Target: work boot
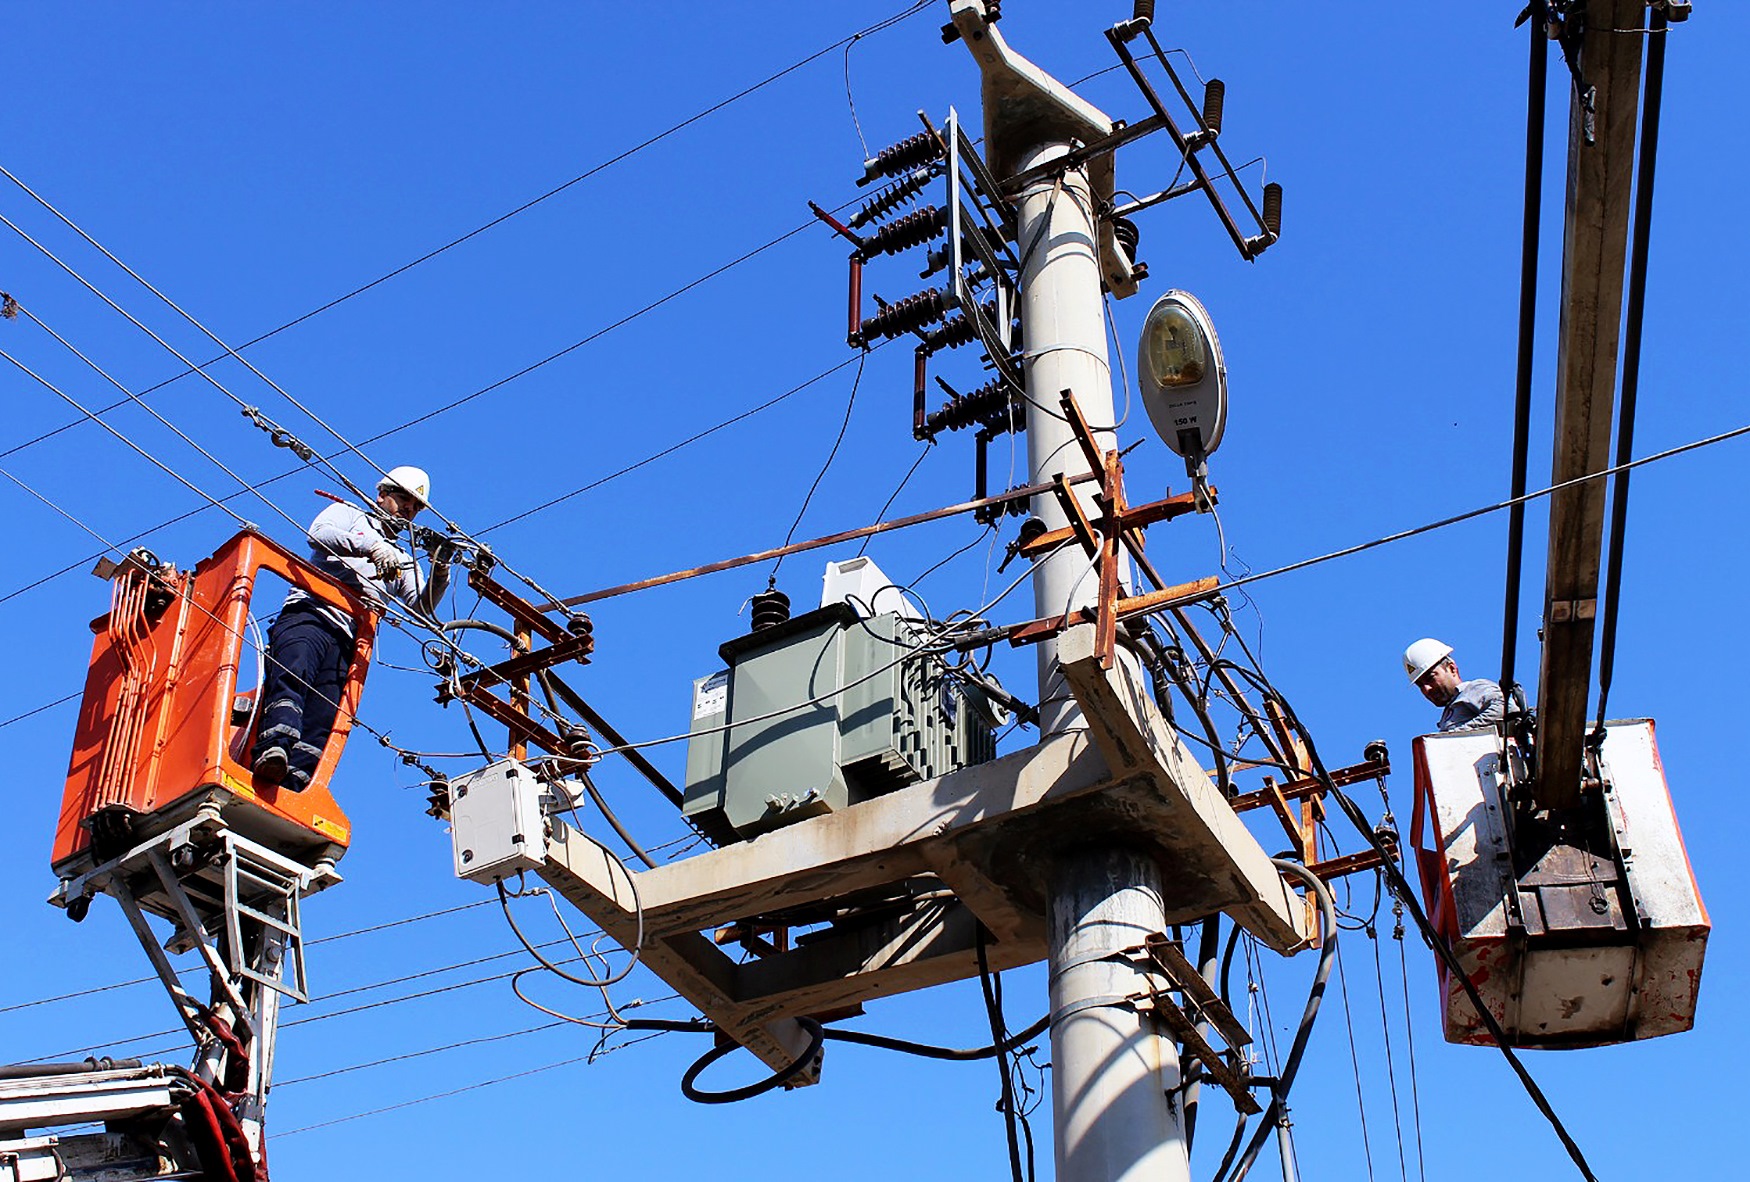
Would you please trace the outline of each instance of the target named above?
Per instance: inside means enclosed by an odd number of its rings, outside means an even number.
[[[261,751],[255,758],[252,769],[256,779],[267,786],[278,786],[286,777],[289,765],[287,752],[283,747],[274,746]]]

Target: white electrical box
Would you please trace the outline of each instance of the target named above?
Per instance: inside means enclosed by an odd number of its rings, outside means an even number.
[[[821,608],[847,601],[864,618],[890,613],[909,621],[920,621],[921,617],[914,606],[870,558],[860,556],[841,562],[828,562],[825,567]]]
[[[506,759],[450,781],[450,811],[455,871],[458,878],[489,885],[523,871],[542,867],[546,858],[545,818],[541,805],[542,786],[532,770],[515,759]]]

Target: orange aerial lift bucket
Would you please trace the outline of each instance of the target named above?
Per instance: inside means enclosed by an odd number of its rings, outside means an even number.
[[[51,860],[63,883],[189,819],[207,805],[235,832],[309,867],[339,859],[350,840],[349,822],[326,788],[353,721],[374,637],[375,616],[358,598],[279,545],[245,530],[189,572],[179,572],[139,550],[112,568],[112,611],[92,623],[95,638]],[[271,574],[353,616],[357,641],[333,731],[309,786],[302,793],[257,783],[247,765],[256,727],[255,695],[239,695],[239,669],[257,667],[261,646],[250,618],[251,599],[263,571]]]
[[[1709,920],[1693,876],[1669,795],[1651,720],[1607,722],[1598,762],[1601,778],[1578,813],[1553,826],[1517,796],[1519,751],[1493,729],[1422,736],[1413,741],[1416,798],[1410,834],[1429,916],[1514,1046],[1548,1048],[1598,1046],[1680,1032],[1693,1026]],[[1440,981],[1445,1037],[1453,1043],[1491,1044],[1492,1038],[1460,983],[1442,965]]]

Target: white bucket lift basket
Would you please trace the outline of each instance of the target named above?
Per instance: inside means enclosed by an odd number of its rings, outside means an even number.
[[[1505,740],[1494,730],[1421,736],[1413,744],[1416,797],[1411,836],[1428,913],[1514,1046],[1546,1048],[1596,1046],[1681,1032],[1692,1027],[1710,921],[1691,870],[1666,784],[1650,719],[1607,723],[1601,761],[1609,832],[1604,851],[1558,850],[1516,878],[1509,836]],[[1450,1042],[1488,1044],[1493,1041],[1459,982],[1440,968],[1444,1036]]]

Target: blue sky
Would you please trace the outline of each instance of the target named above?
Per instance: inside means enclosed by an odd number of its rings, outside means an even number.
[[[14,6],[7,14],[0,161],[231,343],[255,338],[439,247],[899,9],[900,5],[359,5],[340,7]],[[1254,265],[1240,262],[1206,206],[1185,199],[1141,217],[1145,294],[1113,308],[1127,364],[1147,302],[1172,286],[1198,293],[1222,331],[1233,393],[1226,440],[1212,463],[1228,544],[1259,571],[1501,499],[1508,490],[1526,56],[1514,4],[1394,7],[1388,18],[1316,5],[1161,6],[1160,35],[1229,87],[1223,144],[1236,163],[1261,154],[1286,189],[1283,240]],[[851,200],[864,152],[846,100],[846,54],[837,49],[493,228],[250,349],[252,361],[349,439],[380,464],[421,463],[446,514],[477,530],[585,486],[843,363],[844,250],[806,211]],[[296,1084],[301,1077],[541,1024],[500,982],[465,985],[516,962],[509,958],[289,1011],[275,1093],[272,1156],[281,1176],[407,1177],[529,1168],[862,1178],[999,1176],[1004,1167],[994,1071],[837,1047],[822,1086],[723,1109],[687,1104],[674,1082],[701,1047],[680,1037],[342,1124],[290,1132],[585,1055],[589,1033],[551,1029]],[[1715,928],[1695,1032],[1628,1048],[1530,1056],[1532,1069],[1605,1177],[1722,1168],[1730,1070],[1750,1032],[1725,990],[1745,967],[1744,912],[1734,893],[1738,716],[1726,675],[1744,646],[1741,440],[1651,466],[1635,477],[1612,714],[1656,717],[1669,781]],[[1401,762],[1392,801],[1407,813],[1409,739],[1433,719],[1396,664],[1408,639],[1442,635],[1474,676],[1498,660],[1505,519],[1498,515],[1254,586],[1242,622],[1263,631],[1263,662],[1336,764],[1383,735]],[[1741,425],[1744,241],[1731,228],[1748,176],[1728,114],[1749,13],[1711,3],[1671,37],[1637,440],[1641,455]],[[704,440],[487,535],[509,562],[568,595],[778,544],[829,448],[850,394],[851,366]],[[75,710],[69,703],[0,728],[17,856],[0,865],[0,1060],[20,1060],[168,1028],[175,1018],[155,987],[136,986],[18,1010],[5,1007],[131,979],[148,970],[116,907],[100,903],[79,928],[40,902]],[[109,540],[131,537],[185,566],[215,549],[235,525],[204,501],[90,423],[9,452],[74,417],[62,400],[7,366],[0,466]],[[574,684],[631,738],[683,730],[691,679],[708,672],[764,576],[750,569],[608,602],[594,610],[600,655]],[[0,692],[0,722],[77,691],[107,589],[83,573],[100,546],[69,519],[7,481],[0,500],[14,536],[0,592],[13,672]],[[409,771],[361,740],[335,781],[356,828],[344,885],[307,906],[310,935],[334,935],[483,899],[450,876],[448,843]],[[1566,1157],[1496,1055],[1439,1042],[1430,957],[1406,941],[1427,1177],[1465,1177],[1482,1159],[1516,1176],[1565,1176]],[[943,4],[857,42],[847,64],[857,118],[874,149],[957,107],[976,121],[978,80],[965,49],[940,44]],[[847,436],[798,536],[866,524],[913,461],[908,350],[870,358]],[[176,359],[0,227],[0,286],[133,390],[173,376]],[[322,996],[509,951],[513,940],[485,906],[312,948],[312,982]],[[1334,997],[1296,1092],[1296,1138],[1309,1177],[1365,1176],[1348,1034]],[[1102,33],[1129,5],[1008,2],[1003,28],[1014,45],[1066,80],[1113,65]],[[434,705],[413,644],[390,635],[361,713],[404,745],[443,752],[468,744],[461,718]],[[184,379],[151,396],[154,407],[251,483],[292,468],[213,386]],[[191,357],[214,347],[7,184],[0,211]],[[1553,63],[1532,483],[1546,474],[1568,83]],[[1352,938],[1345,963],[1376,1177],[1398,1176],[1372,947]],[[866,1028],[965,1045],[982,1038],[977,989],[957,987],[872,1005]],[[0,324],[0,346],[82,403],[108,405],[114,389],[23,319]],[[240,515],[291,542],[334,481],[306,470],[234,502]],[[891,512],[918,512],[971,495],[971,440],[948,435],[924,461]],[[876,541],[869,553],[904,582],[979,536],[963,519]],[[238,484],[135,406],[107,421],[215,496]],[[1154,560],[1185,580],[1218,571],[1213,523],[1190,518],[1153,531]],[[1124,429],[1132,500],[1184,489],[1183,469],[1134,415]],[[988,546],[976,544],[918,588],[938,615],[982,602]],[[234,363],[214,378],[328,451],[335,439]],[[651,842],[682,835],[671,812],[628,775],[603,780]],[[1261,972],[1279,1028],[1291,1023],[1313,965],[1267,957]],[[1171,178],[1171,148],[1156,138],[1120,157],[1119,184],[1147,192]],[[1542,580],[1542,516],[1531,513],[1521,668],[1529,670]],[[1381,945],[1401,1091],[1407,1086],[1397,946]],[[1120,71],[1081,91],[1115,117],[1146,113]],[[1006,983],[1012,1026],[1044,1007],[1036,969]],[[787,561],[780,584],[806,601],[830,552]],[[407,429],[395,429],[587,339],[567,355]],[[884,263],[869,284],[890,299],[913,290],[904,264]],[[435,986],[448,991],[343,1017],[325,1014]],[[800,231],[645,313],[644,307],[800,227]],[[1031,690],[1030,657],[998,665],[1008,684]],[[657,999],[662,983],[640,974],[622,996]],[[957,358],[943,374],[975,385],[972,363]],[[681,750],[656,756],[678,779]]]

